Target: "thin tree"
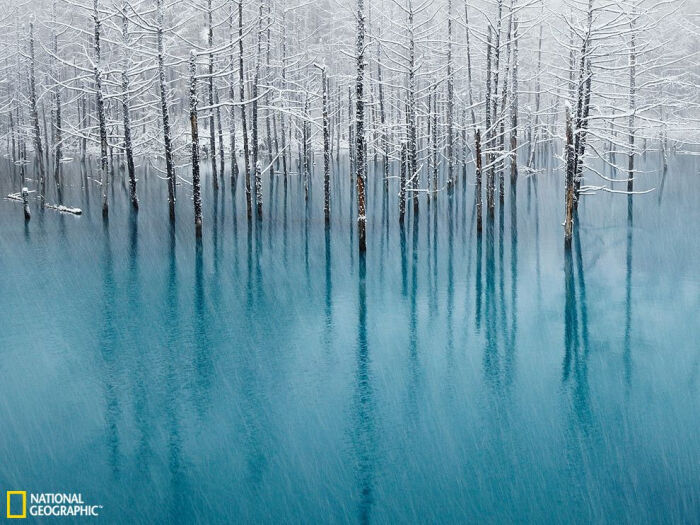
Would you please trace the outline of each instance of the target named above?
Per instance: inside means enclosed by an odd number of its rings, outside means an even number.
[[[197,88],[196,65],[196,54],[193,50],[190,55],[189,69],[190,71],[190,111],[191,145],[192,179],[195,228],[196,237],[201,237],[202,233],[202,209],[200,179],[199,142],[197,108]]]
[[[365,47],[365,23],[364,0],[357,0],[356,62],[357,66],[356,86],[355,90],[356,100],[355,125],[356,144],[355,151],[357,198],[357,211],[358,245],[361,254],[366,252],[366,219],[365,196],[365,146],[364,123],[364,77],[365,59],[364,55]]]

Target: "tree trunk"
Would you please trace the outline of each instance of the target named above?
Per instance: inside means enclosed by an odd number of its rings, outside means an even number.
[[[567,103],[566,110],[566,165],[565,188],[565,247],[570,250],[571,244],[573,221],[574,195],[574,179],[576,167],[572,120],[570,107]]]
[[[25,221],[29,221],[31,217],[31,214],[28,199],[28,189],[24,186],[21,191],[22,200],[23,204],[23,208]]]
[[[241,118],[243,139],[246,195],[247,216],[249,220],[252,216],[250,165],[250,156],[245,101],[245,83],[243,53],[243,0],[238,0],[238,36],[239,40],[238,44],[239,56],[239,88],[241,108]]]
[[[330,220],[330,128],[328,102],[328,83],[326,69],[324,65],[322,68],[322,100],[324,147],[324,211],[325,223],[328,224]]]
[[[164,149],[166,165],[166,170],[168,182],[169,212],[170,220],[174,222],[175,216],[175,172],[172,157],[172,150],[171,135],[165,77],[165,71],[163,51],[163,11],[162,0],[157,0],[157,56],[159,85],[161,108],[164,142]]]
[[[474,129],[476,125],[473,97],[472,76],[470,41],[470,36],[468,14],[468,1],[465,0],[465,25],[466,43],[467,65],[467,71],[468,93],[471,118]]]
[[[454,87],[452,49],[452,0],[448,0],[447,22],[448,32],[447,69],[447,131],[448,183],[448,188],[451,188],[454,183]]]
[[[59,205],[62,204],[62,195],[60,179],[61,172],[62,150],[62,142],[63,138],[62,131],[62,117],[61,88],[60,83],[61,75],[60,66],[54,57],[54,74],[59,84],[55,89],[54,99],[55,105],[55,127],[54,154],[55,158],[54,173],[54,178],[56,186],[58,190]],[[53,52],[56,57],[58,56],[58,37],[56,31],[56,0],[52,4],[52,13],[53,29],[52,27]],[[13,147],[13,156],[14,154],[14,145]]]
[[[630,26],[631,24],[631,35],[629,55],[629,68],[630,72],[629,83],[629,100],[630,110],[628,126],[629,126],[629,142],[627,191],[632,193],[634,181],[634,157],[635,135],[636,91],[636,52],[635,29],[635,22],[633,17]]]
[[[197,114],[197,90],[196,67],[196,56],[193,50],[190,55],[190,108],[191,142],[192,178],[195,227],[196,237],[201,237],[202,233],[202,220],[201,197],[200,179],[199,148],[198,119]]]
[[[476,199],[477,221],[477,234],[482,234],[482,165],[481,142],[481,136],[480,131],[478,128],[475,133],[476,177]]]
[[[104,105],[104,97],[102,87],[101,54],[101,23],[99,17],[99,9],[98,0],[94,0],[93,10],[94,26],[94,46],[95,64],[94,68],[96,103],[96,110],[98,118],[100,141],[100,159],[102,202],[102,211],[103,217],[108,217],[108,187],[109,183],[108,176],[108,149],[106,119]]]
[[[36,80],[35,79],[35,52],[34,29],[34,23],[30,21],[29,28],[29,51],[30,59],[29,68],[30,110],[34,136],[34,142],[35,156],[38,164],[40,193],[40,204],[43,209],[45,203],[46,177],[42,142],[37,105]]]
[[[405,218],[406,194],[406,175],[408,162],[407,159],[407,146],[405,142],[401,142],[401,147],[399,167],[400,175],[399,205],[399,221],[402,226]]]
[[[129,82],[129,77],[127,71],[129,64],[126,55],[122,75],[122,89],[123,93],[122,100],[122,110],[124,134],[124,144],[129,182],[130,199],[134,210],[138,210],[139,202],[137,197],[136,186],[135,170],[131,132],[130,109]],[[128,19],[125,8],[123,6],[122,19],[122,33],[125,49],[127,49],[129,44],[128,27]]]
[[[211,108],[209,112],[209,133],[210,159],[212,171],[213,188],[217,191],[219,184],[217,174],[216,151],[215,118],[215,112],[213,108],[215,102],[214,95],[214,56],[212,51],[213,47],[213,27],[212,4],[212,0],[207,0],[207,43],[210,51],[208,57],[208,101]]]
[[[254,80],[252,86],[252,146],[253,162],[255,169],[255,191],[257,215],[258,220],[262,220],[263,212],[262,178],[261,167],[259,155],[258,110],[258,92],[259,84],[262,43],[263,4],[264,0],[261,0],[259,6],[258,30],[257,35],[257,53]]]
[[[517,154],[518,142],[517,138],[518,130],[518,65],[519,58],[518,51],[518,22],[516,18],[513,21],[513,52],[512,83],[511,106],[510,108],[511,116],[510,155],[511,165],[511,185],[517,184],[518,171],[517,160]]]
[[[494,173],[492,165],[492,155],[491,151],[492,143],[492,121],[491,123],[492,115],[491,111],[492,101],[492,33],[491,25],[489,25],[487,31],[486,85],[485,108],[486,115],[485,120],[486,133],[485,140],[487,165],[488,169],[487,173],[486,190],[488,215],[491,219],[494,215]]]
[[[409,56],[407,118],[408,122],[408,156],[409,170],[407,177],[413,191],[413,203],[414,213],[418,213],[419,207],[418,192],[416,191],[418,187],[417,160],[416,106],[415,53],[414,16],[412,0],[409,0],[408,7]]]
[[[364,56],[365,38],[365,27],[364,0],[357,0],[357,8],[356,61],[357,65],[355,130],[356,136],[356,160],[357,210],[358,242],[359,252],[362,254],[366,252],[366,220],[365,197],[365,148],[364,125],[364,74],[365,60]]]

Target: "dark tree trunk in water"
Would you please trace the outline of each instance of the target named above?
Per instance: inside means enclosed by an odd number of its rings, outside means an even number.
[[[408,57],[409,61],[408,72],[408,96],[407,109],[408,131],[408,160],[409,170],[407,174],[407,178],[413,191],[413,205],[414,213],[418,213],[419,210],[418,189],[417,157],[416,105],[415,51],[414,18],[414,12],[411,0],[409,0],[408,7],[408,21],[409,43]]]
[[[54,99],[55,105],[55,138],[54,145],[55,151],[54,178],[58,193],[59,200],[58,205],[62,204],[62,195],[60,179],[62,155],[62,112],[61,89],[60,85],[56,87]],[[53,42],[53,54],[58,58],[58,38],[56,32],[56,0],[54,0],[52,6],[52,25],[54,26],[52,38]],[[57,80],[60,84],[61,74],[60,67],[54,57],[54,63],[55,69],[54,73]],[[14,146],[13,148],[13,157],[14,155]]]
[[[31,213],[30,211],[28,199],[28,189],[25,187],[23,187],[21,192],[23,204],[24,215],[25,221],[29,221],[31,217]]]
[[[631,38],[629,56],[630,77],[629,82],[629,103],[630,107],[629,124],[629,142],[628,165],[628,170],[627,191],[632,193],[634,180],[634,154],[635,136],[636,88],[636,52],[635,29],[634,17],[631,23]]]
[[[102,87],[101,56],[101,23],[99,17],[99,9],[98,0],[95,0],[93,5],[94,31],[94,47],[95,63],[94,70],[96,101],[96,110],[98,118],[100,139],[100,159],[102,202],[102,211],[103,217],[108,217],[108,186],[109,182],[108,177],[108,147],[107,138],[106,119],[104,107],[104,97]]]
[[[224,143],[223,126],[221,116],[221,107],[219,104],[220,102],[218,92],[215,92],[215,102],[217,105],[216,112],[217,130],[219,145],[219,176],[223,185],[224,182],[225,162],[225,152]]]
[[[511,116],[510,155],[511,165],[511,184],[514,185],[517,183],[518,172],[517,161],[517,146],[518,142],[517,138],[518,126],[518,111],[519,107],[518,102],[518,69],[519,65],[518,44],[518,19],[513,19],[513,55],[511,108],[510,106]]]
[[[586,137],[586,129],[588,125],[588,116],[590,109],[590,92],[592,75],[591,66],[591,60],[588,56],[590,49],[591,36],[593,17],[593,0],[589,0],[588,5],[588,20],[587,31],[583,41],[580,57],[580,63],[577,106],[575,125],[574,142],[574,198],[573,207],[577,208],[580,187],[583,177],[583,159],[585,151]]]
[[[465,0],[465,25],[466,43],[467,65],[467,72],[468,92],[471,118],[472,122],[472,126],[476,126],[473,97],[472,76],[470,41],[470,36],[468,14],[468,1]]]
[[[29,23],[29,43],[30,65],[29,77],[30,99],[30,107],[32,124],[34,135],[34,142],[35,156],[38,164],[40,188],[40,204],[42,208],[45,204],[45,199],[46,177],[44,161],[43,150],[37,105],[37,100],[35,74],[34,28],[33,22]]]
[[[209,132],[210,138],[209,142],[210,150],[210,158],[212,170],[212,176],[213,186],[215,190],[219,187],[217,174],[216,151],[215,118],[215,111],[213,108],[215,102],[214,93],[214,56],[212,51],[213,45],[213,30],[212,7],[212,0],[207,0],[207,20],[208,26],[207,31],[207,41],[210,52],[208,56],[208,70],[209,74],[208,85],[208,101],[211,108],[209,114]]]
[[[499,202],[501,206],[504,204],[505,189],[504,174],[504,163],[502,159],[505,154],[505,118],[508,107],[507,103],[509,95],[509,87],[508,85],[510,72],[511,38],[512,32],[513,12],[512,0],[511,1],[510,14],[508,23],[508,27],[506,41],[506,50],[505,67],[503,79],[503,87],[501,97],[500,126],[499,139],[499,146],[501,158],[498,169],[499,175]]]
[[[286,184],[288,173],[288,167],[287,160],[288,156],[287,147],[287,143],[285,117],[284,113],[280,113],[280,128],[282,164],[283,173],[285,180],[285,184]],[[285,19],[286,11],[283,10],[282,21],[282,65],[281,78],[282,90],[286,89],[286,21]]]
[[[172,148],[169,115],[167,100],[163,51],[163,15],[162,0],[157,0],[157,55],[160,97],[163,129],[166,170],[168,182],[169,210],[170,221],[174,221],[175,217],[175,175],[172,157]]]
[[[432,150],[433,188],[434,198],[436,198],[438,193],[439,160],[438,162],[439,155],[438,144],[438,115],[437,92],[435,87],[433,90],[433,102],[432,121],[431,132]]]
[[[403,225],[405,216],[406,194],[406,187],[407,157],[407,147],[405,142],[402,142],[401,147],[399,167],[400,173],[400,182],[399,205],[399,221],[401,225]]]
[[[244,72],[243,49],[243,1],[239,0],[238,5],[238,36],[239,40],[238,44],[239,56],[239,88],[241,108],[241,117],[244,153],[245,182],[247,215],[249,220],[252,216],[251,181],[250,176],[251,172],[250,167],[250,155],[247,126],[247,120],[245,102],[245,83]]]
[[[131,132],[130,110],[129,89],[129,79],[127,71],[128,61],[125,59],[124,68],[122,72],[122,89],[123,93],[122,100],[122,110],[124,134],[124,144],[129,182],[130,199],[134,210],[138,210],[139,203],[137,198],[136,185],[135,170]],[[129,42],[128,31],[128,18],[125,10],[122,14],[122,33],[124,45],[128,46]]]
[[[258,93],[260,70],[260,62],[262,31],[263,11],[263,0],[260,1],[259,8],[259,12],[257,42],[257,55],[254,79],[252,86],[252,145],[253,161],[255,172],[255,191],[257,215],[258,220],[262,220],[263,213],[261,169],[259,154],[258,111]]]
[[[477,233],[481,235],[482,229],[482,164],[481,141],[481,134],[479,129],[477,129],[475,134],[476,178],[476,199],[477,221]]]
[[[138,210],[139,204],[136,189],[135,166],[134,162],[131,132],[130,114],[128,98],[128,85],[129,85],[127,73],[123,71],[122,76],[122,88],[124,92],[123,103],[123,109],[124,141],[129,181],[130,198],[134,210]]]
[[[271,129],[270,93],[267,89],[265,97],[265,104],[266,108],[265,115],[265,120],[267,140],[266,146],[267,146],[268,159],[270,178],[274,177],[274,161],[273,142]],[[272,23],[271,18],[271,3],[268,1],[267,10],[266,48],[266,59],[265,66],[266,84],[271,84],[270,76],[271,32],[271,27]]]
[[[191,142],[192,178],[195,227],[196,236],[201,238],[202,230],[202,219],[201,198],[200,177],[199,154],[199,140],[197,110],[197,90],[196,67],[196,56],[193,50],[190,56],[190,108]]]
[[[322,99],[324,151],[324,214],[326,225],[330,220],[330,128],[328,102],[328,83],[326,69],[324,65],[322,68]]]
[[[380,116],[382,148],[383,152],[383,164],[384,192],[388,191],[389,171],[388,144],[388,133],[386,127],[386,113],[382,75],[381,56],[380,39],[377,39],[377,78]]]
[[[535,78],[535,107],[534,122],[531,127],[530,132],[529,149],[527,165],[528,172],[534,170],[534,163],[537,146],[539,131],[539,117],[541,93],[540,86],[541,62],[542,54],[542,24],[540,24],[539,31],[537,68]],[[517,52],[517,39],[516,41],[516,54]]]
[[[565,189],[565,246],[567,250],[571,248],[571,241],[573,225],[574,191],[574,180],[576,168],[575,151],[572,124],[571,110],[567,103],[566,110],[566,166]]]
[[[229,98],[231,105],[229,113],[229,129],[230,139],[231,161],[231,180],[232,190],[235,191],[239,172],[236,149],[235,122],[235,101],[234,78],[235,78],[233,64],[235,63],[234,48],[234,21],[236,9],[234,0],[231,0],[231,7],[229,25],[231,56],[230,54],[231,70],[229,80]]]
[[[308,93],[306,93],[304,100],[302,127],[302,141],[301,145],[302,153],[302,158],[301,160],[303,176],[305,201],[308,202],[309,194],[310,172],[310,135],[308,123],[309,118],[308,103]]]
[[[488,168],[486,186],[487,202],[488,214],[491,219],[494,215],[494,173],[492,165],[492,154],[490,150],[492,146],[492,132],[491,128],[492,124],[491,120],[492,118],[491,108],[492,104],[492,59],[492,34],[491,25],[489,25],[487,32],[486,84],[485,109],[485,125],[486,129],[485,134],[486,159]]]
[[[448,0],[448,10],[447,14],[448,34],[447,69],[447,146],[448,168],[448,187],[451,188],[454,183],[454,80],[453,69],[452,46],[452,0]]]
[[[358,245],[360,254],[366,252],[366,220],[365,197],[365,149],[364,126],[364,67],[365,27],[364,0],[357,0],[357,16],[356,55],[357,66],[356,89],[356,112],[355,119],[356,127],[355,131],[356,137],[356,175],[358,215],[357,219],[358,233]]]

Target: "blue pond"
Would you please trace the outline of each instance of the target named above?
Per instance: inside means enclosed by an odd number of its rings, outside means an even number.
[[[103,221],[94,165],[65,164],[63,201],[84,211],[80,218],[32,205],[33,219],[25,225],[20,204],[3,198],[0,209],[0,490],[82,493],[85,500],[103,505],[100,523],[393,523],[397,522],[700,523],[700,239],[699,157],[676,156],[662,175],[656,154],[648,153],[634,187],[656,191],[633,197],[607,192],[583,196],[571,251],[565,253],[563,239],[563,184],[560,170],[545,167],[535,179],[519,178],[515,192],[507,179],[505,200],[476,237],[473,172],[428,204],[422,193],[417,216],[410,205],[404,228],[398,228],[397,180],[391,179],[387,197],[371,163],[368,184],[368,246],[366,259],[358,258],[351,184],[346,160],[334,167],[331,227],[324,228],[320,165],[312,179],[308,203],[299,176],[265,178],[263,221],[247,221],[243,180],[232,190],[228,176],[217,193],[205,173],[203,239],[195,242],[190,185],[179,184],[175,227],[169,224],[166,183],[156,169],[139,168],[140,212],[131,213],[123,171],[114,173],[109,221]],[[5,162],[0,183],[3,196],[19,190],[18,175]],[[57,200],[51,180],[49,202]]]

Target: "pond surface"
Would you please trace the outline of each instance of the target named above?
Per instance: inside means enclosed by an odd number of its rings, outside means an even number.
[[[0,487],[33,492],[82,492],[86,500],[103,504],[101,523],[348,522],[426,522],[691,523],[700,521],[700,241],[698,235],[700,182],[698,157],[674,157],[665,176],[658,172],[658,157],[649,153],[635,187],[657,191],[632,197],[604,192],[582,198],[572,252],[564,251],[562,176],[546,168],[535,180],[519,177],[516,193],[510,190],[479,238],[475,234],[473,173],[428,205],[422,193],[418,216],[409,211],[403,231],[399,228],[395,178],[386,199],[371,166],[368,187],[368,246],[366,259],[358,258],[347,161],[333,171],[332,221],[328,230],[324,227],[319,163],[307,204],[299,175],[265,182],[263,221],[247,221],[243,183],[214,192],[210,178],[204,180],[204,228],[201,246],[195,242],[190,185],[179,184],[175,227],[169,225],[166,183],[155,169],[139,168],[140,212],[131,214],[123,171],[114,174],[109,221],[102,221],[99,184],[89,179],[94,166],[65,165],[64,203],[84,209],[80,218],[32,206],[32,220],[25,225],[19,203],[0,200]],[[19,190],[18,178],[4,162],[0,182],[2,195]],[[49,202],[57,200],[51,181]]]

